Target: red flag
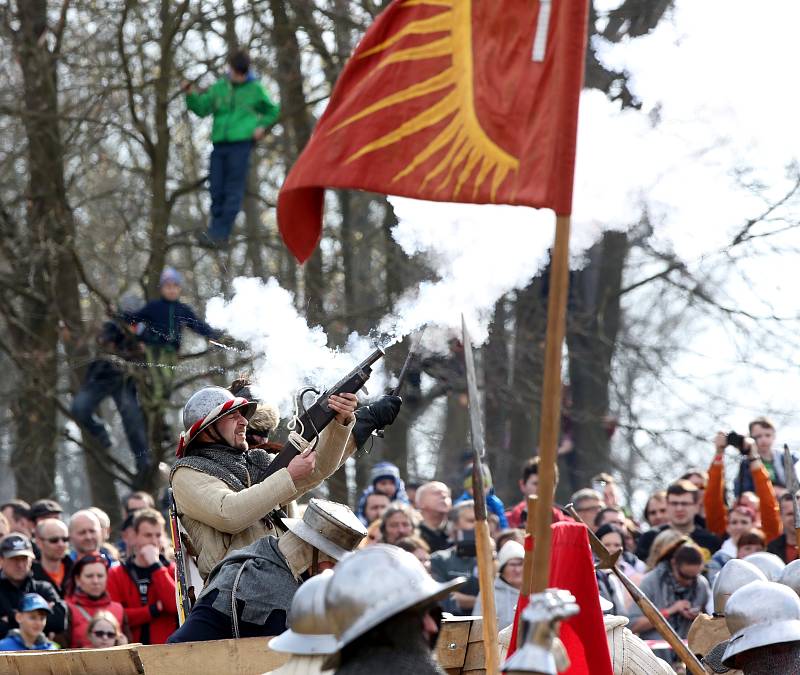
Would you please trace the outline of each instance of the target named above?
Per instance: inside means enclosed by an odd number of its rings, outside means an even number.
[[[575,597],[580,608],[579,613],[561,624],[560,637],[570,658],[571,666],[564,672],[568,675],[612,675],[612,669],[603,617],[599,602],[599,593],[587,533],[583,524],[572,522],[558,522],[551,526],[553,531],[550,567],[550,587],[569,590]],[[519,615],[528,603],[528,598],[520,595],[508,656],[516,650],[518,619]],[[526,550],[532,546],[529,535],[525,541]]]
[[[578,102],[584,66],[587,17],[587,0],[394,0],[370,27],[338,79],[327,108],[303,152],[291,170],[279,194],[277,212],[280,231],[288,247],[301,262],[311,255],[320,237],[325,187],[352,188],[428,200],[512,204],[552,208],[560,215],[570,214],[571,208]]]

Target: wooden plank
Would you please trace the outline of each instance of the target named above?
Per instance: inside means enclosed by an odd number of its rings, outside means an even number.
[[[463,666],[467,650],[468,640],[471,630],[471,623],[464,621],[448,621],[442,623],[437,648],[437,659],[442,668],[447,669],[454,668],[460,670]]]
[[[229,674],[244,675],[260,675],[266,671],[274,670],[284,664],[289,655],[268,650],[267,643],[269,638],[264,637],[248,638],[164,645],[143,646],[139,648],[139,654],[144,667],[144,675],[156,675],[182,673],[197,675],[208,673],[215,675]]]
[[[470,642],[468,646],[466,655],[463,666],[463,671],[477,670],[486,669],[486,656],[484,646],[482,642]]]
[[[126,645],[126,646],[97,650],[69,650],[46,652],[22,652],[16,653],[0,652],[0,673],[11,675],[143,675],[145,671],[137,650],[140,645]]]
[[[481,617],[473,617],[469,638],[469,643],[478,642],[482,642],[483,638],[482,629],[482,621]]]

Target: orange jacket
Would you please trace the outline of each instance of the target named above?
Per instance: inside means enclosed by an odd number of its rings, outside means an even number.
[[[767,541],[771,541],[781,535],[783,530],[778,503],[769,475],[765,467],[759,462],[752,462],[750,468],[755,487],[755,491],[760,501],[761,528]],[[724,465],[722,460],[715,457],[709,468],[709,476],[704,498],[706,522],[706,528],[713,533],[722,536],[726,536],[728,510],[725,504],[724,495],[724,477],[723,473]]]

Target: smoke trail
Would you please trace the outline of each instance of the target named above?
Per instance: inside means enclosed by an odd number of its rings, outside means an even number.
[[[220,297],[212,298],[207,305],[206,318],[211,325],[221,328],[237,339],[246,342],[256,356],[254,375],[254,393],[279,406],[282,413],[287,414],[291,409],[295,392],[302,387],[310,385],[324,388],[333,384],[362,360],[376,347],[374,341],[354,334],[350,336],[343,351],[327,348],[327,335],[320,326],[308,327],[305,319],[296,310],[292,294],[280,286],[273,277],[264,284],[260,279],[240,277],[233,281],[233,296],[229,301]],[[382,392],[386,381],[379,361],[367,386],[370,392]]]

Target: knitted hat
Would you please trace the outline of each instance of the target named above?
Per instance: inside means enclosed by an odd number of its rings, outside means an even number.
[[[508,540],[501,548],[498,554],[498,561],[499,571],[502,571],[505,565],[512,559],[524,559],[525,555],[525,551],[523,545],[514,540]]]
[[[379,462],[373,466],[370,472],[370,483],[373,485],[379,480],[387,478],[393,479],[398,484],[400,480],[400,473],[397,466],[389,462]]]
[[[177,284],[179,286],[183,286],[183,278],[181,273],[171,266],[165,267],[160,276],[159,287],[160,287],[169,282]]]

